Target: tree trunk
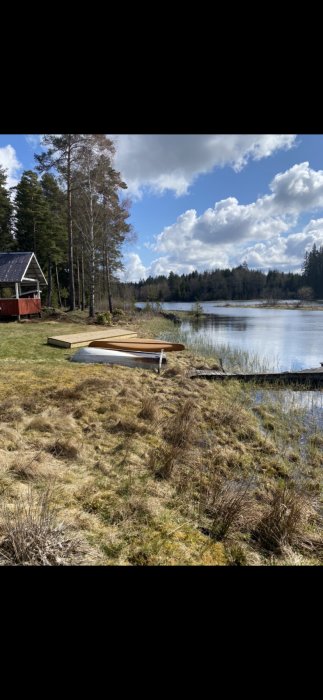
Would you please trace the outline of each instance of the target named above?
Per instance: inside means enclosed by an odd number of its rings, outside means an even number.
[[[90,232],[89,230],[90,238],[90,288],[89,311],[89,315],[92,319],[95,313],[94,309],[95,295],[95,259],[94,236],[93,213],[93,207],[92,194],[90,197]]]
[[[81,292],[80,275],[79,256],[77,253],[77,276],[78,294],[78,308],[81,308]]]
[[[47,304],[50,308],[52,304],[52,276],[51,259],[49,255],[48,258],[48,293]]]
[[[111,287],[111,277],[110,272],[109,259],[107,254],[107,268],[106,266],[107,274],[107,290],[108,294],[109,310],[112,315],[113,312],[112,298]]]
[[[71,179],[71,140],[69,136],[68,154],[67,163],[67,194],[68,216],[68,247],[69,269],[69,302],[70,310],[73,311],[75,310],[75,296],[74,273],[73,246],[73,237],[72,214],[72,202]]]
[[[60,286],[58,272],[58,268],[56,262],[55,265],[55,269],[56,281],[58,298],[58,302],[60,307],[62,307],[62,303],[60,291]]]
[[[82,286],[82,296],[81,307],[83,311],[85,308],[85,284],[84,265],[84,256],[83,247],[82,245],[81,258],[81,266]]]

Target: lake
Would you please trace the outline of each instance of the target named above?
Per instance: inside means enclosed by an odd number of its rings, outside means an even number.
[[[245,303],[238,306],[219,306],[219,302],[201,302],[206,317],[197,321],[184,320],[181,326],[181,330],[189,342],[196,346],[196,341],[200,341],[210,347],[229,346],[233,350],[247,352],[252,356],[257,356],[262,364],[268,369],[276,371],[297,370],[320,366],[323,361],[323,312],[298,309],[247,308]],[[192,307],[192,303],[176,302],[166,302],[161,305],[164,310],[174,311],[178,310],[189,311]]]

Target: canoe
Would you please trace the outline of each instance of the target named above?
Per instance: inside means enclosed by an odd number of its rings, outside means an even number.
[[[160,364],[160,353],[142,353],[128,352],[96,347],[84,347],[86,348],[81,348],[69,359],[73,362],[89,363],[110,364],[122,365],[130,367],[134,367],[146,369],[158,369]],[[166,363],[166,358],[162,356],[162,363]]]
[[[185,349],[185,345],[170,342],[159,339],[139,338],[125,338],[120,340],[116,339],[93,340],[95,341],[90,342],[89,347],[93,347],[110,349],[123,350],[133,352],[160,352],[162,349],[165,352],[180,351]]]

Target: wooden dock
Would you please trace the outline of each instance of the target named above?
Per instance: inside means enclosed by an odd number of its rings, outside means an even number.
[[[89,330],[87,332],[50,337],[47,340],[47,344],[65,348],[87,347],[91,341],[98,340],[119,340],[137,337],[137,333],[121,328],[107,328],[104,330],[94,332]]]
[[[213,380],[217,380],[221,381],[233,379],[245,381],[251,381],[259,383],[301,384],[311,387],[323,386],[323,366],[320,367],[297,371],[291,371],[272,373],[232,373],[220,372],[212,370],[195,370],[189,375],[191,379],[198,378]]]

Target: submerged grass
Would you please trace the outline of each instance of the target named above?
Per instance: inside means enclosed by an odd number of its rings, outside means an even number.
[[[184,330],[176,326],[169,331],[163,333],[163,339],[171,341],[181,343],[197,356],[210,360],[214,362],[228,372],[255,372],[278,371],[278,360],[276,359],[261,357],[255,353],[250,353],[241,349],[232,347],[228,344],[222,343],[216,343],[208,338],[200,335],[194,335],[188,330]]]

